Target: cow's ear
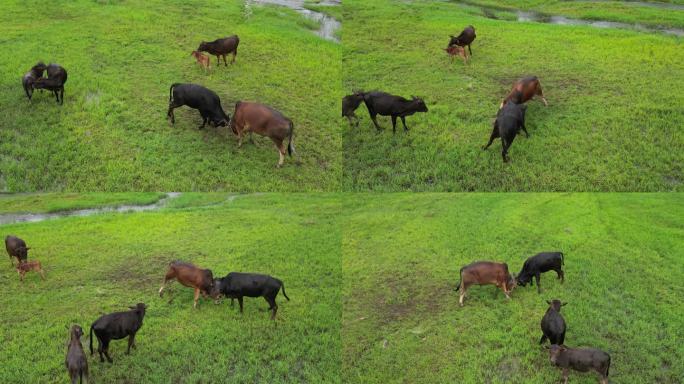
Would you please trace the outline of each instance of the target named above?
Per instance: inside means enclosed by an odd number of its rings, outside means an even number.
[[[548,300],[546,300],[546,303],[550,305],[552,303]]]
[[[561,306],[564,306],[568,304],[567,302],[563,303],[562,302]]]

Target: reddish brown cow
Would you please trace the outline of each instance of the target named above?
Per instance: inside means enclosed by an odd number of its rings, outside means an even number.
[[[458,56],[462,57],[464,64],[466,64],[468,59],[468,54],[464,47],[463,47],[456,45],[452,45],[445,49],[450,58],[450,62],[453,63],[455,57]]]
[[[287,153],[291,156],[295,151],[293,140],[293,124],[291,120],[278,111],[268,106],[259,103],[238,101],[235,106],[233,118],[230,122],[231,129],[238,137],[238,147],[241,147],[242,143],[243,132],[250,132],[250,141],[253,142],[251,134],[253,132],[271,138],[279,152],[279,161],[277,166],[281,167],[284,161],[285,155],[284,139],[289,138],[287,149]]]
[[[191,56],[195,57],[196,60],[198,64],[206,70],[210,69],[210,60],[209,56],[203,54],[197,51],[192,51]]]
[[[466,295],[468,287],[472,285],[485,285],[492,284],[502,289],[507,299],[510,299],[509,294],[516,285],[514,276],[509,273],[507,264],[485,261],[477,261],[461,268],[460,273],[461,281],[456,289],[461,291],[459,300],[460,306],[463,306],[463,301]]]
[[[545,106],[548,106],[547,100],[545,99],[539,79],[535,76],[530,76],[517,81],[513,86],[509,94],[500,104],[500,110],[507,103],[511,101],[516,104],[521,104],[531,100],[536,95],[540,96]]]
[[[16,269],[20,277],[20,281],[22,281],[26,273],[30,271],[37,271],[40,275],[42,280],[45,280],[45,276],[40,262],[36,260],[37,261],[30,261],[30,262],[21,260]]]
[[[166,283],[174,278],[184,286],[194,288],[194,301],[193,308],[196,308],[200,293],[205,297],[209,295],[213,288],[214,283],[212,271],[208,269],[202,269],[197,267],[192,264],[179,261],[174,261],[170,263],[159,292],[161,298]]]

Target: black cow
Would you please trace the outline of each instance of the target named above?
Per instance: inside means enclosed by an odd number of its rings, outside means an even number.
[[[553,364],[562,369],[563,378],[563,382],[567,383],[569,371],[570,368],[581,372],[596,371],[600,376],[600,384],[607,384],[611,359],[609,354],[600,350],[592,348],[570,348],[560,345],[550,345],[549,352],[550,360]]]
[[[90,332],[90,348],[91,356],[93,353],[93,330],[98,340],[98,351],[101,362],[104,362],[103,354],[111,364],[113,361],[108,353],[109,343],[112,340],[122,339],[128,336],[128,348],[126,354],[130,354],[130,347],[136,348],[135,343],[135,336],[138,330],[142,327],[146,306],[144,303],[139,303],[134,307],[130,307],[131,311],[117,312],[101,316],[91,325]]]
[[[8,235],[5,239],[6,250],[9,255],[10,261],[13,267],[13,258],[16,258],[19,263],[20,264],[27,261],[27,254],[30,247],[27,247],[25,241],[17,237],[12,235]]]
[[[32,96],[34,87],[33,86],[36,80],[43,77],[43,73],[47,67],[43,62],[39,62],[29,70],[22,78],[22,84],[26,94],[30,102]]]
[[[359,107],[360,103],[364,100],[364,93],[361,91],[355,91],[353,94],[343,97],[342,102],[342,117],[345,117],[349,120],[350,126],[359,126],[359,118],[355,114],[355,110]],[[353,119],[355,119],[355,125]]]
[[[212,297],[217,299],[222,295],[232,299],[238,298],[241,314],[243,311],[243,297],[264,297],[268,303],[272,312],[271,319],[275,320],[276,313],[278,308],[275,299],[281,288],[284,296],[289,302],[289,298],[286,294],[283,282],[276,278],[267,275],[248,273],[231,272],[223,278],[219,279],[215,279]]]
[[[83,350],[80,338],[83,334],[82,328],[78,325],[73,325],[70,332],[70,340],[65,361],[65,365],[69,373],[72,384],[76,384],[79,379],[82,384],[85,376],[86,383],[88,380],[88,365],[87,358]]]
[[[52,91],[54,94],[58,103],[63,104],[64,86],[67,80],[67,72],[64,68],[57,64],[52,63],[47,66],[47,78],[39,78],[34,82],[33,87],[36,89],[46,89]]]
[[[230,120],[230,116],[224,112],[221,106],[221,102],[219,96],[214,92],[202,86],[194,84],[183,84],[175,83],[171,85],[169,93],[169,108],[167,114],[171,119],[172,124],[175,124],[175,117],[173,111],[176,108],[186,105],[194,109],[198,109],[203,119],[203,124],[198,128],[202,129],[208,122],[216,127],[223,126],[227,126]]]
[[[538,344],[543,344],[548,339],[551,344],[563,345],[566,331],[566,325],[564,319],[560,313],[561,307],[567,305],[559,300],[555,299],[551,301],[546,300],[549,307],[546,312],[541,321],[541,328],[543,333]]]
[[[233,55],[232,59],[231,64],[235,62],[235,59],[237,54],[237,50],[239,43],[239,38],[236,34],[228,37],[215,40],[211,42],[201,42],[197,51],[203,52],[207,52],[217,57],[217,66],[220,65],[220,56],[222,56],[226,66],[228,65],[226,59],[226,54],[231,53]]]
[[[562,270],[562,265],[564,265],[564,256],[562,252],[543,252],[528,258],[525,262],[520,272],[517,276],[518,284],[524,287],[528,282],[533,285],[534,285],[532,278],[536,279],[538,293],[541,293],[540,282],[540,274],[552,270],[556,271],[559,280],[564,283],[564,273]]]
[[[507,154],[514,139],[520,130],[522,129],[526,134],[529,137],[525,127],[525,119],[526,105],[522,104],[508,103],[498,111],[497,115],[489,141],[483,148],[485,150],[491,145],[495,138],[500,137],[502,142],[502,155],[504,163],[509,161]]]
[[[369,114],[377,130],[380,131],[381,129],[376,120],[376,115],[387,116],[391,116],[394,134],[396,131],[396,118],[400,116],[405,131],[408,131],[405,121],[405,116],[410,116],[417,112],[427,112],[428,109],[423,100],[414,96],[409,100],[402,97],[393,95],[384,92],[375,91],[364,94],[364,102],[369,112]]]
[[[476,36],[474,27],[472,25],[467,27],[457,36],[450,35],[450,40],[448,46],[457,45],[463,47],[468,46],[469,52],[472,57],[471,43],[475,40]]]

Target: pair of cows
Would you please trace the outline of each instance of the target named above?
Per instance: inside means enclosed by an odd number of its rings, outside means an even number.
[[[20,277],[21,282],[22,281],[26,273],[32,271],[39,273],[42,280],[45,280],[45,275],[39,260],[28,261],[28,252],[31,248],[27,246],[24,240],[12,235],[8,235],[5,239],[6,250],[10,258],[11,265],[14,266],[13,259],[16,258],[17,260],[16,270]]]
[[[164,288],[169,281],[176,280],[183,285],[194,289],[194,299],[193,308],[196,308],[200,294],[204,297],[211,297],[218,303],[221,297],[231,298],[231,307],[234,303],[234,299],[238,300],[241,314],[243,312],[243,297],[263,297],[269,305],[272,320],[275,320],[278,306],[275,300],[281,288],[285,299],[290,300],[285,291],[284,284],[281,280],[268,275],[248,273],[231,272],[222,278],[214,279],[211,269],[202,269],[190,263],[179,261],[173,261],[169,265],[159,292],[160,297],[162,297]]]
[[[467,63],[468,57],[468,52],[466,52],[465,48],[467,45],[470,56],[472,56],[471,43],[475,40],[476,36],[474,27],[470,25],[463,30],[458,36],[451,35],[447,48],[445,50],[450,57],[452,63],[455,56],[460,56],[463,58],[464,64]]]
[[[536,279],[538,293],[541,293],[540,280],[540,274],[552,270],[557,273],[558,279],[564,282],[564,273],[562,269],[564,262],[564,255],[560,252],[543,252],[527,259],[517,277],[509,272],[507,264],[487,261],[478,261],[463,267],[460,271],[460,281],[456,289],[460,291],[459,304],[463,307],[463,300],[466,296],[468,287],[475,285],[494,285],[502,289],[507,299],[510,299],[510,292],[518,285],[524,286],[528,283],[533,284]],[[556,366],[562,369],[563,381],[567,382],[570,369],[585,372],[593,370],[601,376],[601,383],[607,384],[610,364],[610,355],[600,350],[592,348],[570,348],[564,345],[566,329],[565,321],[560,313],[561,307],[567,304],[555,299],[547,302],[549,306],[540,323],[542,335],[538,344],[542,344],[548,339],[552,346],[548,348],[550,361]]]
[[[288,139],[287,153],[290,157],[295,151],[293,139],[294,128],[292,120],[286,117],[280,112],[269,106],[260,103],[240,101],[236,102],[232,120],[223,110],[219,96],[214,92],[198,84],[183,84],[175,83],[170,86],[169,95],[169,107],[166,116],[171,119],[171,123],[175,125],[174,109],[185,105],[199,111],[203,121],[200,130],[208,123],[216,127],[230,126],[233,133],[238,136],[238,147],[242,146],[243,135],[249,133],[251,142],[253,143],[252,132],[268,137],[273,141],[279,153],[278,168],[283,165],[286,153],[285,140]]]
[[[59,65],[54,63],[46,65],[42,62],[37,62],[22,78],[22,85],[29,100],[31,101],[34,89],[46,89],[53,92],[58,104],[63,104],[64,86],[67,80],[67,73],[65,69]],[[47,78],[42,76],[44,72],[47,72]]]

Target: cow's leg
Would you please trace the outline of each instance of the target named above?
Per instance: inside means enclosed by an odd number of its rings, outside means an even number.
[[[396,122],[397,116],[393,115],[391,117],[393,133],[394,135],[396,132]]]
[[[135,348],[134,340],[135,336],[135,333],[134,333],[130,335],[128,339],[128,347],[126,353],[126,354],[130,354],[130,351],[131,347]]]
[[[165,286],[168,281],[173,279],[175,278],[175,274],[173,270],[171,269],[169,269],[165,275],[161,286],[159,290],[159,296],[162,297],[162,293]]]
[[[469,50],[471,57],[472,55],[472,53],[471,46],[472,45],[468,44],[468,50]]]
[[[541,293],[540,280],[540,272],[538,272],[535,274],[535,278],[537,285],[537,289],[539,294]]]
[[[565,282],[564,281],[564,273],[561,268],[559,268],[555,270],[558,276],[556,277],[561,280],[561,283]]]
[[[18,273],[20,277],[20,281],[23,282],[24,274],[24,272],[20,270],[19,269]]]
[[[351,128],[352,127],[354,126],[353,120],[351,115],[348,115],[346,116],[349,122]]]
[[[232,53],[232,59],[231,64],[233,64],[235,62],[237,53],[237,47]]]
[[[405,122],[405,117],[403,116],[399,117],[401,118],[402,123],[404,127],[405,132],[408,132],[409,130]]]
[[[243,313],[243,298],[244,297],[241,296],[237,297],[239,305],[240,311],[240,313]]]
[[[167,113],[167,118],[170,117],[171,119],[171,123],[174,124],[175,124],[175,116],[173,110],[176,108],[180,107],[182,105],[175,104],[175,101],[173,100],[169,103],[169,107]]]
[[[493,142],[495,138],[499,137],[499,133],[498,128],[496,121],[495,121],[493,125],[493,129],[488,142],[484,147],[483,145],[483,150],[486,150]]]
[[[64,99],[64,87],[61,87],[60,90],[60,95],[61,103],[59,104],[63,105]]]
[[[234,307],[234,299],[235,298],[231,297],[231,307]]]
[[[98,353],[100,357],[100,361],[103,362],[104,362],[103,351],[103,346],[102,342],[98,337]]]
[[[277,166],[279,168],[283,165],[285,157],[286,151],[285,147],[282,140],[273,138],[273,140],[279,152],[279,160]]]
[[[569,370],[569,368],[563,368],[562,373],[563,384],[567,384],[568,380]]]
[[[376,119],[377,114],[375,113],[371,113],[370,115],[371,119],[375,126],[377,131],[379,132],[383,130],[382,129],[379,125]]]
[[[272,312],[271,319],[274,320],[275,320],[275,318],[278,306],[277,306],[274,295],[273,297],[269,296],[270,297],[264,296],[265,300],[268,302],[269,306],[269,310],[273,311]]]
[[[217,67],[220,67],[220,55],[216,55],[217,59]]]
[[[501,288],[505,295],[506,299],[510,300],[510,291],[508,287],[506,282],[504,282],[501,287]]]
[[[529,138],[529,134],[525,127],[524,122],[521,124],[521,128],[524,133],[525,133],[527,138]]]
[[[199,288],[195,288],[194,293],[194,301],[193,308],[195,308],[197,307],[197,303],[199,298],[199,292],[200,292]]]
[[[542,344],[548,339],[546,335],[544,334],[542,334],[542,335],[539,342],[540,346]]]
[[[104,339],[103,342],[103,352],[108,361],[108,362],[113,363],[113,361],[108,352],[109,344],[110,339]]]
[[[462,282],[460,288],[459,306],[463,307],[463,301],[466,295],[467,290],[467,286]]]
[[[547,100],[545,98],[543,94],[543,92],[541,88],[541,85],[539,85],[539,86],[536,93],[539,97],[540,96],[545,106],[548,106]]]
[[[228,64],[226,58],[226,54],[221,55],[223,56],[224,63],[227,68]]]
[[[42,280],[45,280],[44,270],[42,270],[42,268],[38,270],[38,271],[40,275]]]
[[[502,155],[503,161],[504,163],[509,161],[508,160],[507,157],[508,147],[506,143],[506,139],[502,137],[501,139],[502,143]]]

